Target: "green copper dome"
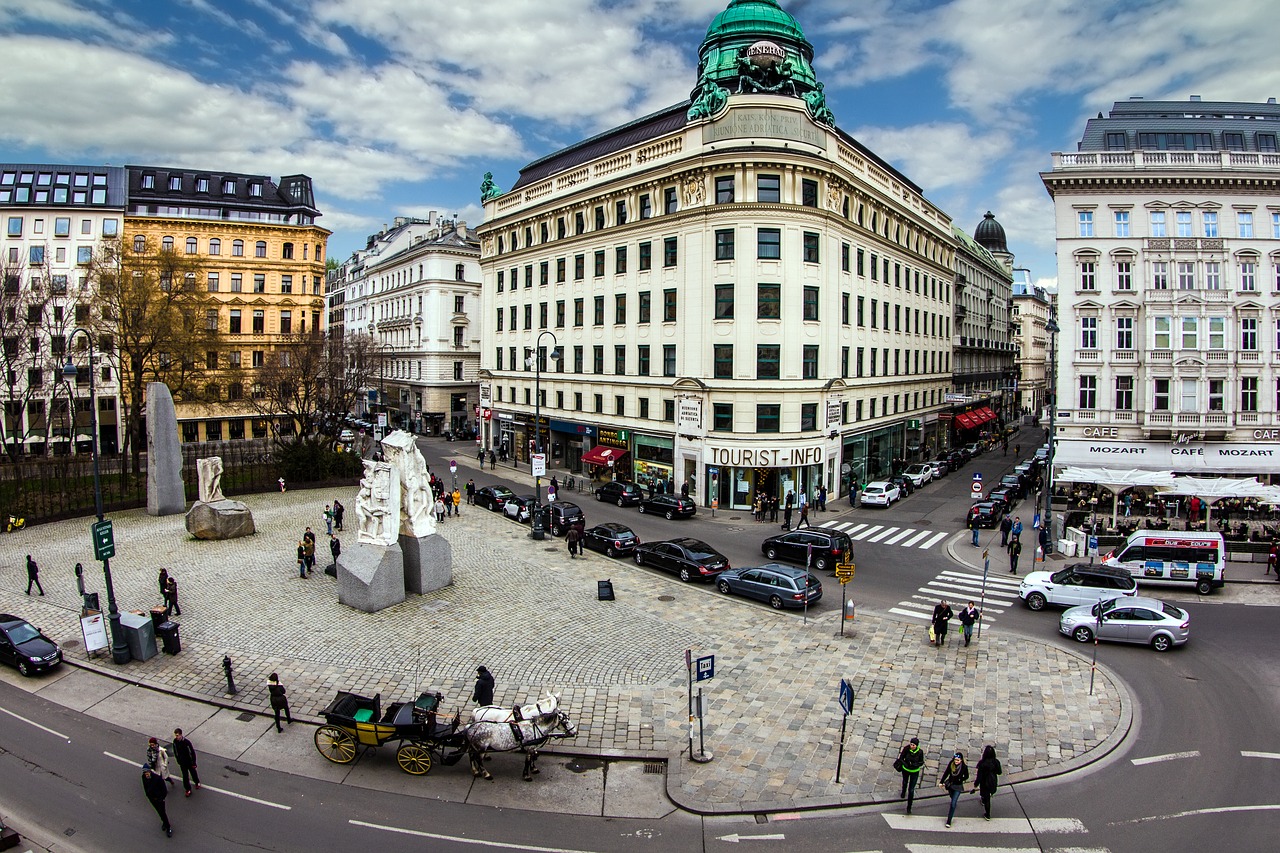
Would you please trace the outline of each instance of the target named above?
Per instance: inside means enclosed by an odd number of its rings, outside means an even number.
[[[779,37],[790,40],[807,41],[800,27],[792,16],[779,7],[777,0],[732,0],[729,6],[714,18],[707,31],[706,41],[725,36],[749,35],[755,38]]]

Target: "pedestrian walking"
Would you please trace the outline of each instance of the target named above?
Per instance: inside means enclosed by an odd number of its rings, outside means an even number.
[[[919,739],[913,736],[903,747],[893,766],[902,775],[902,785],[899,799],[905,799],[907,803],[906,808],[906,814],[910,815],[919,779],[925,762],[923,750],[919,746]]]
[[[809,505],[809,499],[807,490],[801,490],[797,498],[798,504],[803,514],[803,510]]]
[[[283,731],[280,720],[281,711],[285,713],[287,724],[293,724],[285,687],[280,682],[278,674],[273,672],[268,679],[268,688],[271,708],[273,709],[275,725],[278,733]]]
[[[331,505],[326,504],[323,514],[323,516],[326,526],[326,535],[332,535],[333,531],[333,519]]]
[[[165,600],[166,606],[166,620],[175,613],[180,616],[182,613],[179,603],[178,596],[178,584],[175,577],[170,577],[167,583]]]
[[[148,742],[146,757],[146,762],[160,778],[170,785],[175,784],[169,775],[168,762],[168,754],[164,746],[159,743],[157,738],[151,737]]]
[[[1002,773],[1002,767],[993,745],[986,745],[981,758],[976,766],[975,781],[973,791],[978,792],[983,806],[985,820],[991,820],[991,799],[997,788],[998,778]]]
[[[34,584],[38,590],[40,596],[44,596],[45,594],[39,580],[39,572],[38,565],[29,553],[26,557],[26,565],[28,577],[28,585],[25,593],[30,597],[32,584]]]
[[[452,493],[452,502],[455,516],[460,517],[460,508],[462,500],[461,491],[455,488]]]
[[[826,512],[826,508],[828,493],[827,489],[824,485],[820,487],[817,498],[818,511]]]
[[[1010,573],[1017,574],[1018,563],[1022,547],[1019,540],[1015,539],[1009,543],[1008,549],[1010,568]]]
[[[494,451],[490,449],[489,454],[489,458],[491,470],[496,470],[497,459]]]
[[[1015,456],[1016,456],[1020,455],[1021,449],[1020,447],[1020,443],[1016,443],[1015,446]]]
[[[969,519],[969,525],[972,535],[972,544],[975,548],[979,546],[979,523],[976,514]]]
[[[163,600],[166,593],[169,576],[167,567],[159,569],[158,580],[159,592]]]
[[[303,540],[305,546],[306,568],[308,575],[314,569],[315,557],[315,545],[316,537],[309,525],[305,530]]]
[[[492,675],[486,667],[482,665],[477,667],[477,676],[472,698],[479,706],[487,706],[493,704],[495,681]]]
[[[486,457],[486,452],[482,447],[478,452],[478,462],[481,470],[483,470]]]
[[[332,557],[332,565],[336,573],[336,563],[341,551],[341,543],[339,539],[336,535],[331,535],[329,546]]]
[[[784,519],[782,529],[787,530],[791,530],[791,525],[794,497],[794,491],[788,491],[785,499],[784,508]]]
[[[950,805],[945,825],[950,829],[959,798],[963,792],[970,775],[969,769],[964,760],[962,752],[956,750],[938,782],[950,794]]]
[[[468,505],[474,505],[474,499],[476,491],[476,487],[473,479],[469,479],[466,485],[466,497]]]
[[[448,493],[441,493],[440,500],[444,503],[446,517],[452,517],[453,513],[453,506],[452,495]]]
[[[299,577],[304,579],[307,577],[306,564],[306,547],[303,540],[299,540],[296,549],[296,555]]]
[[[809,504],[806,502],[802,502],[800,508],[800,517],[795,528],[798,530],[802,527],[812,527],[808,516]]]
[[[192,782],[196,790],[201,787],[197,769],[197,756],[193,745],[190,740],[185,737],[181,729],[177,727],[174,731],[172,746],[174,757],[178,764],[181,772],[185,796],[190,797],[192,792]]]
[[[172,837],[172,826],[167,815],[165,800],[167,798],[168,788],[149,764],[143,763],[142,768],[142,784],[145,795],[161,819],[161,829],[168,837]]]
[[[859,497],[859,483],[857,478],[854,478],[851,483],[849,498],[849,501],[851,508],[857,508]]]
[[[343,531],[343,519],[345,508],[336,498],[333,503],[334,523],[335,529],[339,531]]]
[[[581,535],[576,525],[571,525],[567,532],[566,539],[568,551],[571,558],[576,558],[580,547]]]
[[[445,506],[441,498],[437,497],[433,506],[437,519],[437,523],[442,523],[445,517]]]
[[[1124,509],[1124,517],[1128,519],[1131,515],[1132,495],[1131,493],[1126,493],[1123,497],[1122,501]]]
[[[1010,532],[1013,540],[1018,540],[1023,530],[1023,526],[1020,517],[1015,516]]]
[[[965,647],[969,646],[975,624],[981,616],[981,612],[976,607],[973,601],[969,601],[967,605],[961,612],[959,618],[961,623]]]
[[[944,646],[950,620],[954,613],[944,598],[935,606],[931,620],[931,625],[934,643],[938,647]]]
[[[1001,520],[1000,524],[1001,538],[1001,547],[1007,547],[1009,537],[1013,524],[1012,519],[1006,515]]]

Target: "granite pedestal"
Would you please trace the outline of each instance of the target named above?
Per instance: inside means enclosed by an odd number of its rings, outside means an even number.
[[[452,584],[452,554],[450,542],[438,534],[417,538],[401,534],[399,544],[404,556],[404,578],[406,591],[419,594],[436,591]]]
[[[399,545],[381,546],[357,542],[352,548],[344,549],[336,562],[340,603],[365,612],[373,613],[402,602],[405,598],[404,555]]]
[[[223,540],[237,538],[254,534],[256,530],[252,513],[243,502],[226,499],[210,502],[196,502],[187,513],[185,519],[186,528],[193,537],[204,540]]]

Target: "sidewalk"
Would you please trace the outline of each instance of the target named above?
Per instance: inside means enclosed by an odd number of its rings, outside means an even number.
[[[1087,696],[1088,662],[1068,649],[994,632],[970,649],[931,647],[918,624],[863,613],[841,639],[837,613],[805,621],[600,556],[571,561],[560,541],[530,542],[525,528],[471,506],[439,528],[454,550],[454,585],[370,616],[338,605],[334,580],[321,574],[300,580],[294,567],[294,546],[307,522],[323,535],[322,509],[335,493],[292,491],[246,497],[260,532],[249,539],[205,543],[187,537],[181,515],[153,519],[140,510],[113,515],[118,552],[111,566],[122,610],[144,609],[157,603],[156,573],[163,564],[178,578],[182,596],[182,653],[117,667],[104,657],[86,660],[78,626],[78,597],[70,567],[84,561],[90,590],[102,588],[82,518],[9,534],[0,564],[0,608],[33,620],[61,642],[70,666],[140,685],[207,708],[192,736],[217,737],[221,708],[267,714],[266,675],[280,672],[297,719],[311,722],[339,689],[403,700],[427,688],[443,692],[446,711],[468,708],[475,667],[482,663],[496,674],[498,704],[515,704],[554,690],[581,730],[565,751],[615,759],[667,762],[666,793],[680,807],[699,813],[763,812],[894,800],[899,782],[890,765],[904,737],[919,736],[933,763],[955,747],[977,752],[985,742],[999,743],[1009,782],[1051,775],[1088,763],[1116,746],[1129,728],[1131,709],[1124,687],[1104,673],[1094,697]],[[358,784],[392,784],[433,796],[471,782],[466,766],[434,769],[424,787],[384,758],[350,768],[327,763],[295,725],[289,750],[272,745],[271,766],[296,773]],[[704,731],[710,764],[688,762],[686,650],[716,657],[716,676],[702,685],[710,701]],[[80,707],[98,707],[107,680],[95,676],[74,692],[65,667],[57,674],[24,682],[54,702],[66,691]],[[856,692],[840,785],[833,781],[841,720],[836,691],[845,677]],[[26,598],[23,556],[29,552],[40,562],[47,597]],[[232,657],[239,695],[226,696],[222,655]],[[596,580],[612,579],[618,600],[596,601]],[[501,787],[514,807],[533,799],[514,784]],[[502,779],[518,784],[518,764],[497,759]],[[237,740],[214,752],[233,758],[251,751]],[[475,471],[459,454],[461,481]],[[114,684],[137,701],[148,692]],[[354,508],[354,488],[335,495]]]

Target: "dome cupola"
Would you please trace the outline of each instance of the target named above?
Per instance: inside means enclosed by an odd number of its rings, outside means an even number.
[[[974,239],[977,243],[993,253],[1008,253],[1005,230],[997,220],[992,212],[988,211],[975,230]]]

